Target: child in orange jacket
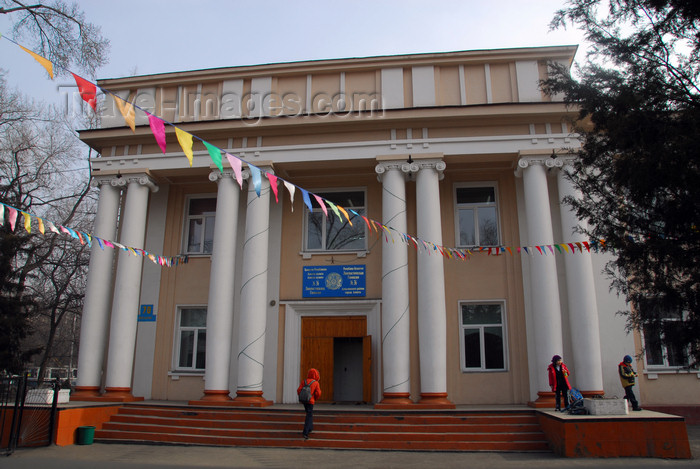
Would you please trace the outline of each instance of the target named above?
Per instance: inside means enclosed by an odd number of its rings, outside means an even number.
[[[562,357],[558,355],[554,355],[552,359],[552,363],[548,366],[549,384],[553,392],[555,392],[555,400],[556,404],[555,411],[561,411],[561,396],[563,393],[564,401],[564,407],[567,408],[569,404],[568,401],[568,391],[572,388],[568,380],[569,372],[568,367],[562,362]]]
[[[301,382],[296,393],[299,395],[304,385],[310,382],[311,397],[309,401],[303,403],[306,415],[303,430],[303,435],[304,439],[308,439],[310,434],[313,430],[313,406],[316,399],[320,398],[321,394],[321,390],[319,382],[320,378],[320,373],[314,368],[310,368],[307,374],[307,378]]]

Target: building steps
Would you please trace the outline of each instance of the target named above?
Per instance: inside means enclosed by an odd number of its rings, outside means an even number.
[[[165,406],[126,404],[95,433],[95,440],[102,442],[117,442],[241,446],[283,447],[287,448],[304,447],[335,449],[350,449],[401,450],[550,452],[548,444],[534,412],[529,410],[493,412],[473,411],[399,411],[395,410],[367,411],[345,411],[316,409],[314,413],[314,431],[309,440],[304,440],[301,434],[304,418],[303,410],[267,408],[262,409],[178,406]]]

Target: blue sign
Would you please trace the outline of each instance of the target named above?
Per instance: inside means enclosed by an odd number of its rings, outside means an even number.
[[[303,267],[303,298],[329,297],[364,297],[366,294],[366,272],[365,265],[333,265],[329,266],[315,266]]]
[[[138,317],[138,322],[156,322],[156,317],[153,305],[144,305],[146,304],[140,306],[140,309]]]

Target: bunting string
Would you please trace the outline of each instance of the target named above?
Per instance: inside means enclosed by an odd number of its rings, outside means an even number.
[[[17,228],[17,222],[21,214],[22,218],[22,223],[26,232],[32,234],[32,220],[36,220],[36,225],[39,231],[43,235],[47,235],[46,228],[51,232],[58,235],[65,234],[80,242],[82,246],[86,244],[90,248],[95,242],[103,251],[106,246],[113,249],[120,249],[135,256],[147,258],[157,265],[170,267],[182,264],[187,263],[189,258],[185,255],[171,256],[164,256],[151,253],[143,249],[129,246],[125,246],[115,241],[104,239],[83,231],[76,230],[70,227],[57,224],[36,215],[25,212],[13,206],[0,202],[0,226],[4,225],[5,221],[5,212],[7,209],[7,221],[10,227],[10,231],[14,232]]]
[[[222,163],[224,156],[233,170],[236,181],[243,189],[242,170],[243,162],[248,167],[255,192],[259,197],[261,192],[261,180],[263,176],[268,179],[275,197],[275,201],[279,204],[278,183],[282,183],[288,192],[292,210],[296,191],[301,192],[303,201],[310,211],[314,210],[312,197],[326,217],[337,216],[340,221],[353,225],[352,218],[360,218],[366,223],[369,232],[383,237],[385,241],[395,243],[396,238],[408,246],[431,255],[434,252],[448,259],[468,260],[472,255],[481,254],[492,256],[511,255],[524,253],[531,256],[537,253],[541,255],[570,254],[589,252],[606,247],[604,239],[567,243],[526,246],[475,246],[467,248],[442,246],[407,234],[360,214],[354,210],[345,208],[252,164],[244,159],[228,152],[160,117],[153,114],[113,92],[70,72],[74,77],[81,98],[96,111],[96,98],[98,89],[106,96],[111,96],[124,119],[126,125],[135,131],[135,111],[140,110],[147,116],[150,129],[161,151],[166,154],[166,125],[173,128],[178,142],[191,168],[194,158],[194,140],[199,141],[204,146],[212,161],[220,171],[224,171]],[[96,240],[101,248],[105,246],[119,248],[135,255],[141,255],[160,265],[171,266],[187,262],[187,256],[176,256],[170,257],[154,255],[138,248],[128,247],[112,241],[102,239],[61,226],[61,230],[83,243]],[[3,207],[8,209],[8,221],[13,232],[19,212],[23,214],[25,230],[30,231],[32,217],[43,223],[55,228],[53,224],[3,203]],[[52,80],[54,75],[53,64],[45,58],[25,48],[13,40],[1,35],[1,39],[6,39],[18,46],[28,53],[46,69]],[[4,223],[4,212],[0,216],[0,224]]]

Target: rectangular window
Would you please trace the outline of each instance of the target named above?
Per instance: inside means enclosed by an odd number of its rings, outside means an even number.
[[[185,242],[184,251],[188,254],[211,254],[213,247],[214,227],[215,223],[216,201],[215,197],[200,198],[188,198],[185,225]]]
[[[460,304],[460,315],[462,355],[462,371],[504,371],[506,367],[506,342],[503,311],[504,307],[503,303],[499,302],[477,303],[465,302]]]
[[[456,237],[459,246],[496,246],[500,245],[497,203],[495,186],[457,186],[455,190],[455,205],[457,225],[456,230]]]
[[[672,342],[672,337],[677,336],[679,328],[683,327],[679,314],[668,313],[662,321],[660,330],[644,330],[644,344],[646,359],[646,363],[649,368],[676,368],[688,366],[689,363],[687,346]]]
[[[207,309],[202,307],[186,307],[179,310],[178,328],[176,333],[175,362],[175,369],[183,371],[204,371],[205,367],[206,349],[206,325]]]
[[[322,210],[315,202],[313,211],[305,210],[305,251],[363,251],[367,250],[366,239],[366,224],[362,218],[354,214],[351,210],[360,215],[365,215],[365,193],[361,191],[336,191],[332,192],[317,192],[318,196],[344,208],[350,217],[351,225],[342,213],[336,214],[331,208],[327,206],[327,217]]]

